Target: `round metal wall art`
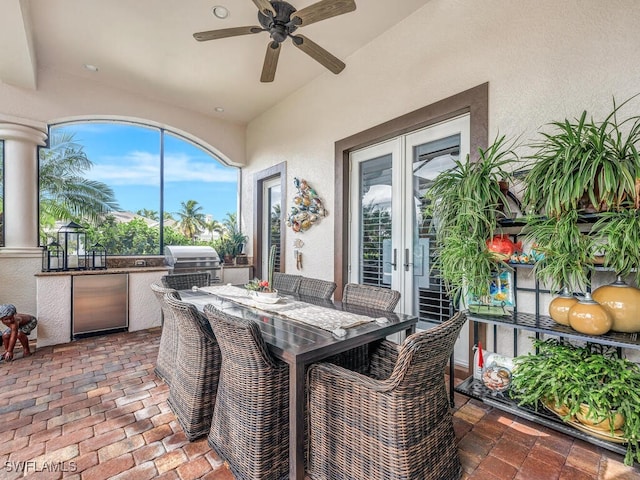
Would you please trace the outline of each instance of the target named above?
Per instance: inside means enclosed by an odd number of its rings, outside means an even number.
[[[314,189],[303,179],[294,178],[294,187],[298,190],[293,199],[294,206],[292,206],[287,220],[287,226],[293,229],[294,232],[303,232],[307,230],[314,224],[327,215],[327,212],[323,205],[322,201],[318,196]]]

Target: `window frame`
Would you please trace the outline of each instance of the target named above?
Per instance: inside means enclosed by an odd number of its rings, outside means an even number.
[[[117,257],[164,256],[164,216],[165,184],[164,180],[165,162],[165,134],[168,134],[197,148],[209,155],[213,161],[217,161],[221,166],[237,169],[237,197],[236,202],[239,211],[239,199],[242,195],[241,172],[241,167],[230,164],[221,157],[219,153],[178,131],[151,123],[140,121],[123,119],[103,118],[96,118],[67,120],[48,124],[46,145],[38,147],[37,152],[38,164],[37,168],[38,174],[37,184],[38,192],[38,206],[37,211],[38,231],[40,231],[40,154],[41,149],[50,149],[51,130],[56,128],[76,125],[97,124],[110,124],[134,126],[156,131],[159,139],[159,180],[160,184],[158,201],[159,205],[159,252],[152,254],[109,254]],[[42,237],[38,234],[38,241],[39,247],[43,248]]]
[[[253,255],[254,275],[259,278],[263,278],[267,272],[262,272],[262,245],[263,241],[262,234],[262,227],[264,220],[264,199],[262,193],[265,182],[276,178],[280,178],[281,200],[281,224],[280,247],[280,271],[284,273],[286,264],[285,231],[286,224],[285,217],[285,210],[287,194],[286,185],[286,161],[255,173],[253,189],[254,195],[254,202],[253,247],[252,245]]]

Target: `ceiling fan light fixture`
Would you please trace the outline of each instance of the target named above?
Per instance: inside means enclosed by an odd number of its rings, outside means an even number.
[[[222,20],[228,18],[230,14],[230,11],[226,7],[221,5],[217,5],[212,8],[212,14],[217,18]]]
[[[271,40],[266,51],[260,82],[267,83],[274,80],[281,45],[287,38],[291,38],[294,45],[333,73],[338,75],[345,67],[345,63],[306,37],[298,34],[292,35],[299,28],[327,19],[354,11],[356,7],[355,0],[319,0],[312,4],[299,10],[284,0],[252,0],[258,10],[258,22],[261,26],[248,26],[219,29],[194,33],[193,36],[198,42],[266,32],[270,34]],[[228,12],[226,7],[218,6],[213,8],[213,13],[219,18],[227,17],[221,12],[216,9],[221,8]]]
[[[83,67],[85,69],[92,72],[96,72],[100,69],[95,65],[91,64],[84,64]]]
[[[221,113],[225,111],[226,110],[222,107],[218,106],[219,107],[215,107],[214,110],[219,113]]]

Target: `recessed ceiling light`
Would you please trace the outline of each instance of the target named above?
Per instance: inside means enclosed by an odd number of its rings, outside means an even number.
[[[97,66],[90,64],[84,64],[83,67],[87,70],[91,71],[92,72],[96,72],[99,70]]]
[[[226,7],[218,5],[212,8],[212,12],[215,17],[219,19],[227,19],[230,13],[228,9]]]
[[[222,107],[215,107],[214,109],[215,111],[220,113],[223,112],[224,112],[224,108]]]

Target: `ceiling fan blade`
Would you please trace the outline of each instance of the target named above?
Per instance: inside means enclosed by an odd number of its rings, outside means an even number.
[[[224,38],[243,35],[259,33],[264,31],[261,27],[253,26],[245,26],[243,27],[238,27],[201,32],[193,33],[194,38],[199,41],[205,41]]]
[[[295,45],[304,52],[320,63],[335,74],[340,73],[346,66],[342,61],[312,41],[302,35],[291,36],[291,37]]]
[[[281,44],[275,41],[269,43],[265,56],[261,77],[260,81],[264,83],[268,83],[274,80],[280,52],[281,48]]]
[[[253,0],[253,2],[262,13],[269,16],[275,17],[276,15],[275,11],[269,0]]]
[[[354,11],[356,8],[355,0],[322,0],[307,7],[301,9],[291,14],[291,20],[298,26],[305,26],[322,20]]]

